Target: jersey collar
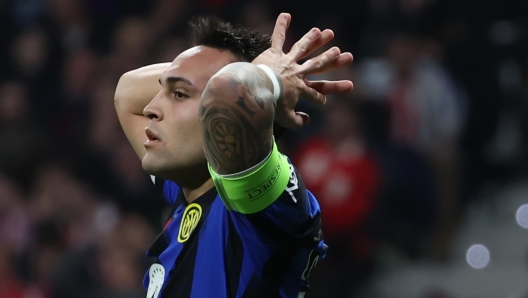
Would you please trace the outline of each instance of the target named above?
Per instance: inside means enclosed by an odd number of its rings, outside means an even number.
[[[217,196],[217,191],[215,187],[214,186],[211,188],[202,195],[193,201],[192,203],[196,203],[202,206],[207,206],[211,205]],[[189,205],[189,204],[185,198],[182,189],[180,189],[177,197],[175,206],[183,205],[185,207]]]

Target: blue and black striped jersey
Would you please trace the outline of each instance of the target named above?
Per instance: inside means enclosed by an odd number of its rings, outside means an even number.
[[[190,204],[187,203],[178,185],[169,181],[162,181],[164,194],[167,200],[174,208],[173,215],[148,252],[148,255],[157,259],[145,276],[143,284],[148,291],[147,298],[193,298],[216,297],[221,298],[254,297],[302,297],[308,288],[308,275],[319,259],[325,256],[327,248],[322,239],[319,204],[313,195],[306,189],[302,180],[296,169],[290,164],[290,181],[281,196],[273,203],[262,211],[247,215],[228,210],[214,187]]]

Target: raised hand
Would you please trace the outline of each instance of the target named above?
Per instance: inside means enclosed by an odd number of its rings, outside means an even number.
[[[264,64],[270,67],[281,78],[283,90],[282,97],[278,100],[275,112],[275,121],[284,127],[292,129],[298,129],[309,121],[309,116],[302,112],[296,112],[295,107],[299,99],[303,98],[313,103],[322,105],[326,103],[326,95],[347,92],[353,88],[352,82],[348,80],[332,81],[311,81],[307,79],[308,75],[324,73],[330,70],[342,67],[351,63],[353,59],[352,54],[348,52],[342,53],[338,47],[333,47],[316,57],[299,64],[298,62],[333,39],[334,35],[333,31],[327,29],[323,31],[317,28],[312,29],[293,45],[289,53],[284,53],[283,48],[287,31],[292,17],[286,13],[281,13],[277,19],[271,39],[272,43],[271,47],[256,58],[252,63],[257,64]]]

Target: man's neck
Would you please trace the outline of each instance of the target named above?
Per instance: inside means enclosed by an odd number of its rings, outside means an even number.
[[[206,180],[202,185],[196,188],[192,189],[184,187],[181,189],[183,189],[183,193],[187,202],[191,203],[213,187],[214,187],[214,184],[211,178],[207,180]]]

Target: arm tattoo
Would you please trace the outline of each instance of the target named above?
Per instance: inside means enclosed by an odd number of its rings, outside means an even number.
[[[245,98],[239,95],[238,100],[236,103],[245,113],[251,117],[252,117],[257,113],[248,108],[245,102]],[[259,106],[261,106],[257,100],[255,99],[256,101]],[[264,109],[263,107],[262,109]]]
[[[237,71],[236,75],[226,72],[215,79],[219,82],[210,81],[202,95],[200,102],[200,120],[202,124],[205,150],[207,159],[214,170],[220,174],[230,174],[240,172],[249,168],[262,161],[270,153],[272,146],[272,130],[275,106],[272,97],[272,85],[268,78],[248,63],[238,67],[248,68],[241,73]]]

